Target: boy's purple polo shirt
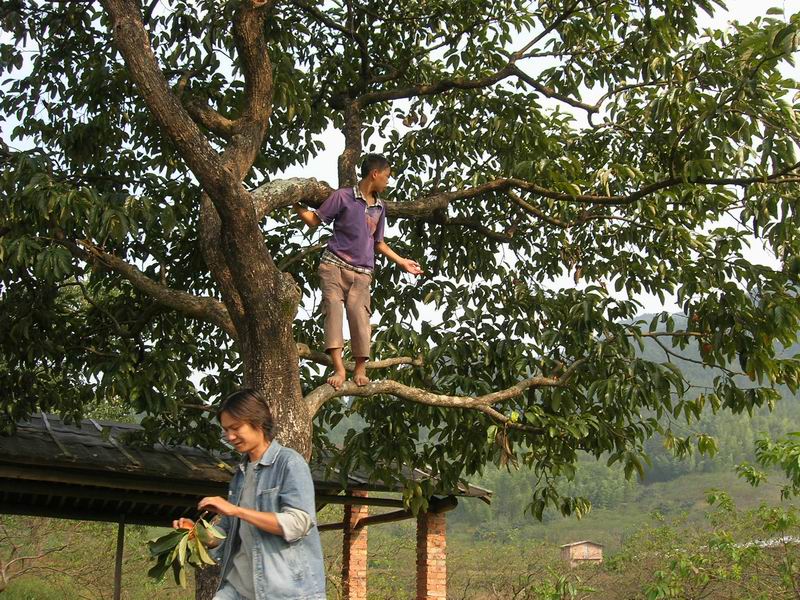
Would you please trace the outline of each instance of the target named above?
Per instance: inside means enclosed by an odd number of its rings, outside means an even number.
[[[370,269],[374,269],[374,244],[384,239],[385,211],[383,203],[379,198],[373,206],[368,206],[365,200],[354,187],[340,189],[332,193],[316,211],[321,221],[326,224],[333,222],[333,235],[328,244],[328,250],[344,261],[354,266]]]

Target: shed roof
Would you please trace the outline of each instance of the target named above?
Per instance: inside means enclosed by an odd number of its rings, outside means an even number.
[[[66,424],[57,416],[41,414],[18,423],[14,435],[0,436],[0,513],[27,514],[93,520],[116,521],[124,514],[126,522],[153,525],[166,525],[179,516],[196,516],[196,503],[201,496],[224,495],[238,459],[234,454],[219,454],[187,446],[148,446],[125,444],[126,434],[141,430],[139,425],[87,419],[75,424]],[[348,503],[348,491],[400,492],[400,488],[380,482],[371,481],[367,473],[349,472],[345,486],[337,479],[328,477],[330,460],[324,456],[313,458],[310,464],[318,503]],[[492,492],[472,485],[462,485],[456,490],[443,492],[447,495],[476,497],[488,502]],[[368,503],[386,506],[402,506],[396,498],[372,497]],[[430,475],[418,469],[405,474],[416,479],[429,479]]]
[[[582,541],[578,541],[561,545],[560,548],[566,548],[575,546],[588,544],[600,547],[603,547],[603,544],[597,543],[592,541],[584,540]]]

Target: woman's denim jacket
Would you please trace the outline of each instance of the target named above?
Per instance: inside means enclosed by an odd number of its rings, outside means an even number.
[[[316,523],[316,514],[313,482],[308,464],[296,451],[282,446],[276,441],[272,441],[256,467],[256,509],[263,512],[279,512],[286,507],[292,507],[306,512],[314,523],[307,535],[291,543],[287,543],[282,537],[258,530],[253,549],[253,565],[255,600],[326,600],[324,566],[320,538]],[[221,582],[225,582],[225,577],[232,564],[232,557],[239,544],[239,518],[224,517],[218,525],[226,534],[225,542],[217,549],[217,555],[222,552],[221,573]],[[244,481],[245,463],[241,463],[229,486],[229,502],[238,504]]]

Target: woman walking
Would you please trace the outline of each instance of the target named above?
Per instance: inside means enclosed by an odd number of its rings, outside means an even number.
[[[226,439],[244,457],[229,486],[228,498],[206,497],[199,502],[198,508],[223,515],[217,526],[225,532],[226,537],[219,545],[218,555],[222,553],[220,585],[213,600],[326,600],[325,579],[320,537],[317,529],[313,482],[308,465],[301,455],[272,439],[273,421],[268,405],[254,389],[243,389],[226,398],[219,408],[218,417]],[[183,518],[172,522],[175,528],[192,528],[193,521]]]

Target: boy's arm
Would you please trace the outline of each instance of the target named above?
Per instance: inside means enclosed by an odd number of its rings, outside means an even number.
[[[406,272],[416,275],[421,275],[423,271],[418,263],[410,259],[403,258],[391,249],[385,241],[375,242],[375,251],[385,256],[402,268]]]
[[[295,212],[305,224],[312,228],[314,228],[322,224],[322,221],[316,212],[308,209],[296,203],[293,207]]]

